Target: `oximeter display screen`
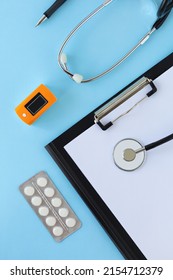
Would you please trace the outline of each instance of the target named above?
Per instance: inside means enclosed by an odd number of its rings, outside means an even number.
[[[33,116],[43,108],[48,102],[45,98],[41,93],[39,93],[35,95],[25,106],[25,107]]]

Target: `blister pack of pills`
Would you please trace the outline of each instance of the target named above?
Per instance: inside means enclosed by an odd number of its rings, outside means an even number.
[[[57,242],[61,241],[68,236],[80,228],[81,224],[80,220],[78,218],[72,210],[61,194],[57,189],[53,183],[50,178],[46,173],[42,171],[31,178],[24,183],[20,186],[20,190],[23,195],[46,227]]]

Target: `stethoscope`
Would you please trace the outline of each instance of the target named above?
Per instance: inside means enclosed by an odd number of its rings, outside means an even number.
[[[123,62],[137,49],[147,41],[154,32],[160,28],[167,18],[170,13],[172,8],[173,8],[173,0],[163,0],[158,10],[157,15],[157,19],[155,23],[153,25],[151,29],[134,47],[117,62],[112,65],[112,66],[101,73],[93,77],[85,79],[81,74],[73,73],[70,71],[67,65],[67,57],[64,52],[63,53],[65,47],[74,34],[88,21],[93,17],[105,7],[110,4],[113,0],[106,0],[100,5],[92,12],[86,17],[72,30],[63,43],[60,49],[58,56],[58,61],[60,66],[65,73],[73,80],[77,83],[85,83],[90,82],[102,77],[110,72],[118,66]]]
[[[113,157],[115,165],[119,168],[125,171],[133,171],[139,168],[144,162],[146,156],[146,152],[150,150],[158,147],[172,140],[173,140],[173,134],[171,134],[159,140],[144,146],[141,143],[134,139],[129,138],[119,141],[115,146],[113,152]]]

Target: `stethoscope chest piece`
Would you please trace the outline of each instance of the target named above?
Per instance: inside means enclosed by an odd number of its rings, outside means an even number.
[[[115,147],[114,146],[113,155],[114,163],[115,163],[117,167],[125,171],[133,171],[140,167],[143,163],[145,159],[145,155],[146,153],[145,148],[137,141],[133,139],[127,138],[129,139],[124,139],[117,143]]]

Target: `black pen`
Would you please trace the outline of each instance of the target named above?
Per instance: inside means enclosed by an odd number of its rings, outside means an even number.
[[[43,13],[43,15],[38,22],[35,27],[36,27],[41,24],[41,23],[47,19],[61,6],[66,0],[58,0],[53,3],[53,4],[47,11]]]

